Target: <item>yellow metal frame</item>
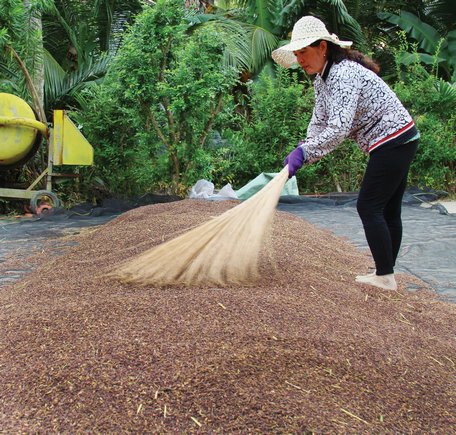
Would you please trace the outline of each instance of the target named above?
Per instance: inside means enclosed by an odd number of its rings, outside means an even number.
[[[46,125],[36,120],[26,118],[16,117],[4,117],[0,116],[0,126],[4,125],[5,126],[15,126],[19,125],[36,129],[44,135],[46,135],[48,131]]]
[[[93,164],[93,148],[69,117],[66,114],[64,110],[54,110],[54,120],[52,140],[53,144],[53,163],[55,166],[66,165],[71,165],[84,166]]]
[[[64,110],[54,110],[54,127],[51,132],[45,124],[36,120],[20,117],[8,117],[0,116],[0,126],[22,126],[35,129],[41,132],[48,141],[48,162],[47,167],[34,181],[27,189],[20,189],[0,188],[0,197],[15,199],[32,199],[38,191],[32,189],[46,176],[46,190],[52,192],[52,177],[58,175],[53,173],[53,166],[70,165],[80,166],[93,164],[93,148],[66,114]]]

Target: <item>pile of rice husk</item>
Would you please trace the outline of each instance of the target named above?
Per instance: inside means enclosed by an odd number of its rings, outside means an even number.
[[[451,433],[456,428],[456,306],[439,300],[427,290],[408,291],[409,276],[399,277],[399,291],[385,291],[354,282],[354,275],[367,272],[372,260],[344,240],[289,214],[276,212],[272,240],[262,253],[261,279],[252,286],[204,287],[142,287],[124,284],[105,277],[116,265],[232,207],[236,202],[185,201],[149,206],[130,211],[100,228],[78,236],[78,245],[67,249],[61,256],[48,258],[46,250],[31,260],[37,268],[18,283],[0,289],[0,432],[100,432],[187,433],[191,432],[332,433]]]

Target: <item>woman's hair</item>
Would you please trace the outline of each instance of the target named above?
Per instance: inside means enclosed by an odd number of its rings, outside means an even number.
[[[347,59],[358,63],[377,74],[379,73],[380,69],[379,65],[369,57],[360,52],[356,50],[351,49],[343,48],[329,41],[325,41],[327,42],[328,49],[327,53],[328,59],[332,60],[334,63],[338,63],[345,59]],[[319,40],[311,44],[311,46],[318,46],[322,40]]]

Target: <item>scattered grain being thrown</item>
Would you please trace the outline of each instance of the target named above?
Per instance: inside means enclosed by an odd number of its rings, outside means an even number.
[[[145,285],[149,284],[156,285],[184,284],[188,285],[203,284],[211,284],[225,285],[229,283],[251,283],[258,278],[258,261],[260,250],[268,233],[279,197],[288,178],[288,165],[282,171],[257,193],[239,205],[175,238],[149,250],[115,269],[110,275],[126,282],[134,282]]]
[[[0,289],[0,433],[126,433],[367,433],[454,433],[456,404],[455,305],[440,301],[429,290],[407,291],[408,282],[421,286],[407,275],[398,276],[398,291],[384,291],[354,282],[354,277],[372,266],[370,256],[337,237],[287,213],[276,212],[272,232],[272,250],[263,247],[259,263],[259,280],[253,285],[139,286],[105,278],[103,272],[238,205],[232,201],[217,202],[187,200],[144,207],[128,212],[109,223],[76,239],[78,244],[65,250],[62,256],[50,256],[53,243],[32,258],[21,261],[34,264],[35,270],[13,285]]]

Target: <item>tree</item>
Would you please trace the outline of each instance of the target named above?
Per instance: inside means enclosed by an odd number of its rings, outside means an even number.
[[[301,16],[308,14],[317,15],[325,21],[332,32],[338,33],[340,37],[353,40],[361,49],[365,48],[365,40],[359,24],[353,18],[342,0],[313,0],[309,2],[302,0],[224,0],[215,3],[215,12],[209,16],[203,14],[194,19],[194,25],[214,26],[225,34],[232,28],[232,36],[239,40],[233,45],[242,46],[247,46],[249,60],[245,69],[257,76],[265,66],[271,63],[271,52],[281,45],[286,43],[293,25]]]
[[[31,103],[40,121],[47,122],[43,106],[43,91],[44,87],[43,66],[43,48],[41,22],[41,13],[51,7],[51,2],[47,0],[38,1],[4,0],[0,6],[0,70],[2,74],[3,82],[7,81],[8,87],[13,89],[20,96]]]
[[[104,175],[115,189],[125,191],[140,190],[162,182],[172,183],[175,190],[202,177],[210,177],[210,153],[208,149],[208,138],[229,96],[229,92],[235,83],[238,72],[233,67],[222,66],[225,44],[211,28],[202,28],[189,34],[189,26],[185,16],[186,12],[180,0],[160,0],[152,7],[148,8],[140,15],[128,33],[107,77],[91,101],[90,113],[81,114],[81,122],[93,138],[92,142],[101,145],[97,151]],[[116,174],[109,173],[115,165]]]
[[[46,94],[45,103],[46,110],[51,113],[54,108],[70,108],[81,104],[80,91],[102,79],[106,73],[112,59],[120,46],[122,36],[126,28],[133,20],[135,16],[141,9],[141,4],[139,0],[96,0],[93,4],[85,2],[54,0],[53,7],[44,18],[44,31]]]
[[[3,54],[0,60],[0,78],[8,89],[31,103],[41,120],[46,120],[46,115],[51,116],[54,108],[68,108],[78,103],[78,91],[104,76],[110,61],[120,45],[121,37],[126,27],[141,8],[140,0],[98,0],[93,4],[86,2],[55,0],[3,0],[0,6],[0,48]]]

